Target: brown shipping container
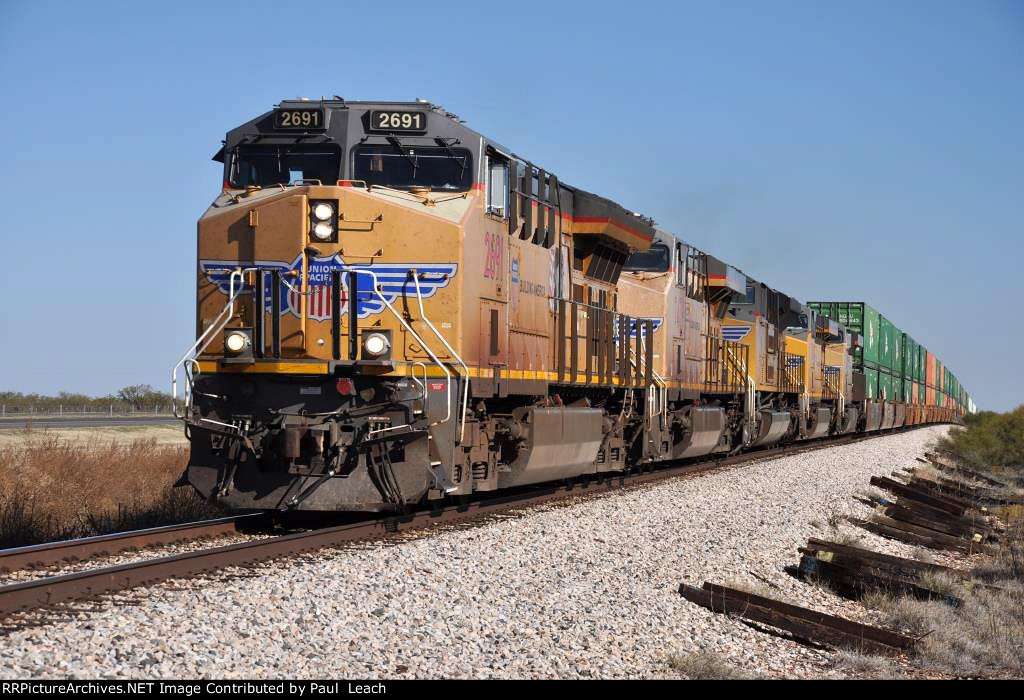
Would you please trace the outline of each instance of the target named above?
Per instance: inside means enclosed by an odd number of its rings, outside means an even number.
[[[935,386],[935,356],[928,350],[926,358],[926,372],[925,383],[930,388]],[[927,401],[929,405],[933,405],[933,398],[929,397]]]
[[[918,398],[919,394],[918,384],[913,381],[912,386],[911,395],[909,399],[909,403],[916,404],[920,403]]]
[[[931,406],[935,406],[935,390],[932,386],[928,386],[926,390],[926,401],[927,405]]]

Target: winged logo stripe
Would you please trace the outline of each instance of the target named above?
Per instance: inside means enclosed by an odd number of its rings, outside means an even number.
[[[342,315],[348,313],[349,305],[348,292],[349,276],[355,273],[357,285],[356,304],[359,319],[383,312],[386,307],[370,289],[370,275],[357,271],[362,269],[374,274],[379,292],[392,305],[400,296],[415,295],[415,286],[412,279],[412,269],[419,275],[419,286],[424,298],[431,297],[449,284],[457,272],[458,265],[454,263],[381,263],[353,266],[353,271],[342,269],[346,264],[340,255],[310,258],[307,267],[309,286],[307,294],[307,318],[318,321],[330,318],[331,282],[335,270],[341,272],[342,294]],[[244,263],[233,260],[200,260],[200,267],[208,282],[218,288],[225,296],[229,293],[231,271],[241,266],[258,268],[268,275],[275,270],[294,273],[293,277],[281,280],[281,313],[290,313],[298,318],[301,309],[302,259],[300,254],[291,263],[275,260],[264,260]],[[271,310],[272,292],[268,287],[264,305],[267,310]],[[254,289],[243,287],[241,294],[252,294]]]
[[[657,331],[659,327],[663,324],[663,318],[643,318],[635,317],[630,319],[630,337],[636,337],[643,334],[642,332],[647,327],[641,322],[648,321],[652,321],[652,334]],[[615,318],[614,331],[615,342],[618,343],[619,333],[619,318]]]
[[[751,326],[723,326],[721,331],[723,339],[736,342],[745,337],[751,331]]]

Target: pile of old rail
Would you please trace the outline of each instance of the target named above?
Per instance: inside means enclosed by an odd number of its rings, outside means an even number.
[[[944,476],[937,477],[937,481],[945,485],[950,485],[957,491],[983,499],[993,498],[1002,502],[1001,497],[995,495],[994,487],[1005,490],[1008,485],[989,474],[985,474],[965,466],[954,463],[936,453],[926,453],[924,458],[916,458],[919,462],[931,465],[935,470],[958,477],[954,480]],[[971,485],[965,482],[980,482],[981,486]]]
[[[101,556],[112,555],[134,550],[241,533],[261,526],[267,520],[263,514],[253,513],[220,518],[54,542],[0,550],[0,571],[5,573],[28,568],[47,568]]]
[[[701,589],[681,583],[678,592],[685,598],[714,612],[728,614],[785,631],[801,642],[832,647],[846,648],[874,655],[899,655],[910,650],[917,639],[896,632],[848,620],[843,618],[723,586],[705,582]]]
[[[988,504],[994,496],[986,491],[984,495],[971,485],[960,482],[954,491],[949,478],[943,483],[913,468],[909,480],[903,481],[886,477],[871,477],[871,485],[895,495],[895,501],[886,496],[857,497],[862,502],[877,511],[871,519],[849,519],[852,524],[884,537],[919,546],[965,553],[991,553],[1005,526],[988,511]],[[892,476],[903,476],[894,472]]]
[[[924,600],[938,600],[958,608],[963,598],[948,587],[948,583],[959,584],[960,591],[967,592],[979,588],[998,590],[995,586],[971,581],[970,572],[929,562],[889,555],[850,545],[809,538],[806,546],[798,548],[802,558],[798,566],[785,568],[787,572],[797,577],[828,582],[832,590],[848,598],[859,599],[866,593],[872,591],[884,591],[890,594],[907,595]],[[946,579],[940,590],[935,590],[938,575]]]
[[[983,474],[947,465],[931,456],[933,467],[928,473],[916,468],[906,469],[910,480],[904,481],[882,477],[871,477],[871,485],[895,495],[895,502],[880,496],[858,497],[859,501],[877,510],[870,520],[851,518],[849,522],[878,535],[906,543],[960,554],[991,553],[1005,527],[989,510],[987,506],[1006,503],[1005,494],[992,488],[999,482]],[[835,591],[852,598],[858,598],[868,591],[882,591],[941,601],[957,607],[963,601],[958,591],[966,592],[978,588],[997,590],[994,586],[972,581],[969,573],[952,567],[889,555],[854,546],[810,538],[806,546],[799,548],[801,559],[798,566],[785,569],[790,575],[827,581]],[[957,480],[942,476],[942,471],[956,474]],[[937,576],[946,580],[936,587]]]
[[[194,576],[229,567],[245,566],[268,560],[369,539],[390,537],[402,532],[481,519],[504,512],[543,504],[547,502],[588,495],[785,455],[833,447],[872,438],[873,435],[828,438],[781,447],[753,451],[737,455],[625,474],[609,474],[588,480],[524,489],[437,510],[426,510],[403,515],[391,515],[356,523],[277,536],[157,558],[26,581],[0,587],[0,619],[23,610],[46,607],[73,600],[88,599],[169,579]]]

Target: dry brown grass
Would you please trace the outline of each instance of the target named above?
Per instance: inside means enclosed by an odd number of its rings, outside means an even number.
[[[972,576],[998,586],[1001,591],[966,585],[960,579],[941,574],[922,577],[922,585],[943,595],[955,596],[963,602],[957,608],[940,599],[924,601],[880,591],[866,592],[861,600],[865,606],[883,614],[885,626],[901,629],[921,638],[916,648],[915,664],[927,670],[964,677],[993,677],[1016,678],[1024,677],[1024,537],[1024,527],[1014,527],[1008,531],[997,553],[971,572]]]
[[[668,664],[671,668],[683,674],[691,680],[747,680],[755,677],[737,668],[719,656],[709,652],[702,651],[696,653],[681,655],[673,655],[669,657]]]
[[[158,445],[153,439],[125,443],[69,442],[54,435],[43,434],[19,446],[0,447],[0,547],[11,547],[51,540],[185,521],[213,515],[217,512],[187,489],[171,489],[187,463],[186,447]]]
[[[832,659],[832,663],[834,667],[841,670],[854,677],[881,680],[892,680],[900,677],[898,668],[890,658],[863,654],[856,651],[841,649],[836,651]]]
[[[765,598],[781,600],[778,590],[774,590],[762,582],[743,577],[734,576],[726,579],[723,583],[725,587],[730,588]]]

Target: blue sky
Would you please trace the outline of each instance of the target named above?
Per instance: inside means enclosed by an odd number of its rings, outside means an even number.
[[[306,10],[301,3],[61,3],[0,1],[0,186],[3,273],[0,277],[0,390],[105,392],[139,381],[165,388],[169,368],[193,335],[195,221],[219,190],[221,168],[210,160],[227,130],[290,97],[340,94],[350,99],[430,99],[569,182],[612,198],[779,289],[803,299],[843,298],[868,300],[948,363],[983,408],[1008,409],[1024,401],[1021,366],[1024,221],[1024,6],[1019,0],[851,2],[510,3],[492,11],[487,3],[318,3]]]

